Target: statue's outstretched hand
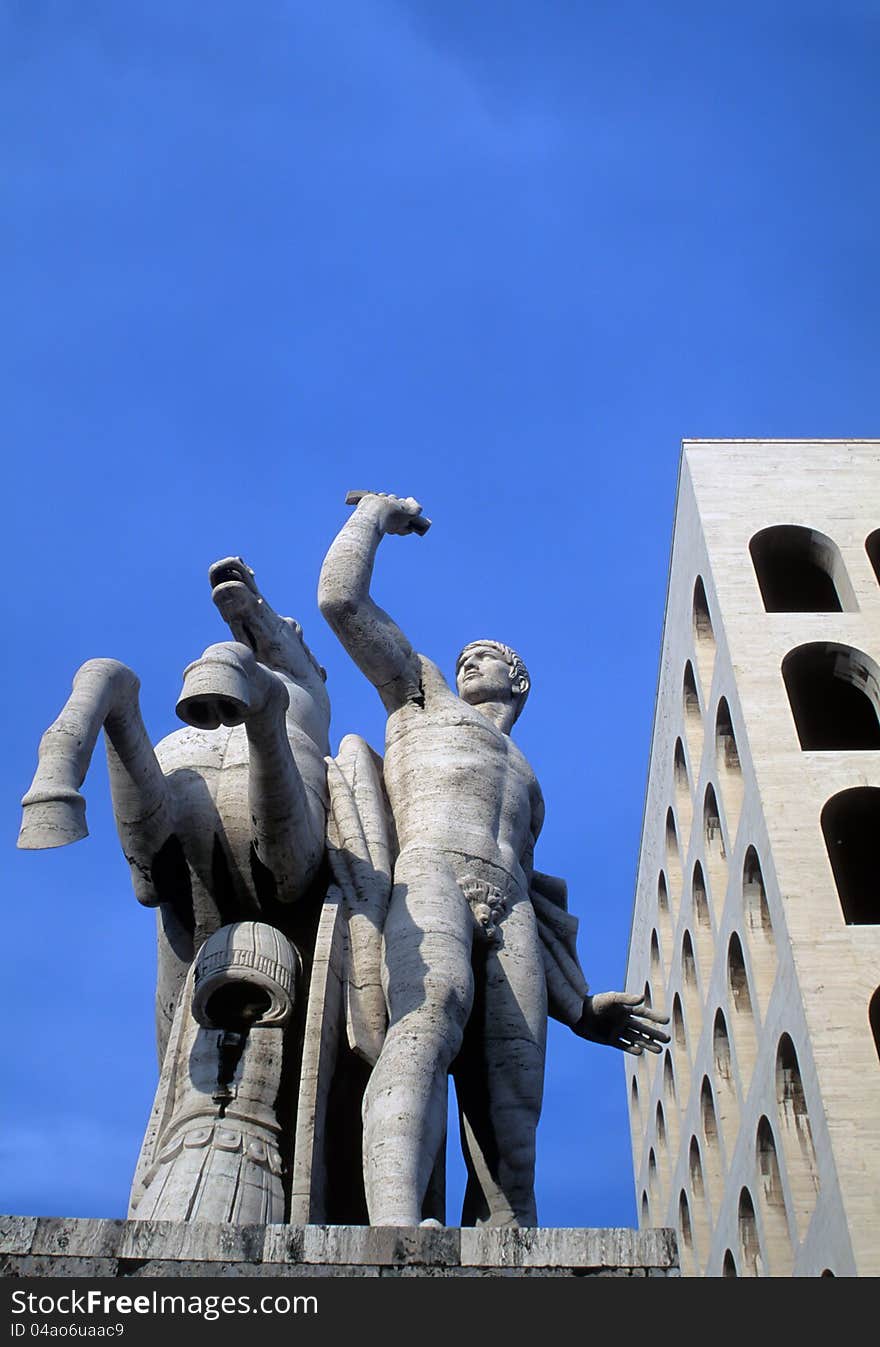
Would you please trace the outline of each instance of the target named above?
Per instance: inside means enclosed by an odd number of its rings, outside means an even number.
[[[376,507],[382,531],[387,534],[425,534],[430,527],[431,521],[422,515],[422,506],[413,497],[401,498],[385,493],[361,491],[349,491],[346,496],[346,504],[357,505],[366,500]]]
[[[659,1053],[670,1038],[666,1032],[656,1026],[668,1023],[669,1016],[645,1007],[643,995],[639,993],[607,992],[598,995],[585,997],[582,1018],[572,1027],[575,1033],[586,1039],[611,1046],[635,1055],[641,1055],[644,1051]]]

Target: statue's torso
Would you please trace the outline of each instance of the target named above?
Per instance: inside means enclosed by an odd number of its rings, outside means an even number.
[[[523,886],[522,862],[533,841],[540,798],[538,783],[529,763],[513,741],[484,715],[453,694],[435,665],[421,656],[424,706],[412,700],[388,716],[384,776],[402,855],[410,849],[437,849],[449,857],[457,870],[472,871],[474,859],[499,867]]]

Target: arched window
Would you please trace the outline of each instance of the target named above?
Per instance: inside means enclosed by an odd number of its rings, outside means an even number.
[[[751,538],[749,546],[765,609],[769,612],[805,612],[856,611],[857,604],[837,546],[829,537],[808,528],[794,525],[777,525],[762,530]]]
[[[673,775],[677,812],[685,834],[689,831],[692,819],[693,810],[689,778],[683,745],[680,738],[676,740],[673,761]]]
[[[857,787],[839,793],[831,798],[822,810],[821,823],[844,917],[848,924],[880,924],[880,863],[878,859],[878,838],[880,834],[880,787]]]
[[[704,838],[705,854],[709,875],[711,899],[717,927],[723,910],[727,883],[727,854],[714,786],[710,783],[706,789],[704,800]]]
[[[804,1233],[812,1216],[819,1186],[815,1152],[807,1104],[796,1051],[792,1039],[787,1033],[783,1033],[778,1044],[775,1074],[776,1079],[777,1111],[784,1156],[800,1235]]]
[[[708,1204],[708,1196],[704,1180],[699,1144],[696,1137],[692,1135],[688,1153],[688,1167],[691,1191],[691,1212],[699,1246],[705,1254],[710,1242],[711,1216]]]
[[[693,666],[689,660],[685,666],[683,678],[683,703],[685,727],[689,750],[694,781],[699,777],[703,740],[702,714]]]
[[[679,1228],[681,1239],[681,1248],[687,1274],[695,1275],[697,1268],[689,1205],[685,1189],[681,1189],[679,1197]]]
[[[664,1095],[666,1099],[670,1117],[674,1117],[676,1112],[676,1092],[674,1070],[670,1050],[666,1049],[664,1056],[663,1078],[664,1082]]]
[[[659,977],[662,981],[661,969],[662,970],[658,938],[656,930],[652,930],[650,942],[650,957],[651,973],[655,980]]]
[[[648,1189],[652,1206],[657,1209],[661,1201],[662,1195],[661,1191],[659,1173],[654,1148],[649,1149],[648,1164]]]
[[[632,1118],[634,1138],[636,1133],[641,1130],[641,1109],[637,1077],[634,1073],[631,1082],[631,1086],[630,1105]]]
[[[660,870],[658,878],[658,897],[657,904],[661,934],[668,949],[671,938],[673,926],[670,906],[668,889],[664,872]]]
[[[685,930],[682,938],[681,951],[681,978],[685,1006],[692,1035],[697,1035],[701,1014],[701,997],[698,982],[693,942],[689,931]]]
[[[693,914],[696,937],[696,948],[700,971],[704,987],[708,985],[712,967],[714,951],[711,919],[707,897],[705,881],[701,864],[698,860],[695,864],[692,880]]]
[[[736,1136],[739,1118],[739,1112],[735,1074],[726,1022],[722,1010],[718,1008],[713,1025],[713,1058],[715,1070],[716,1099],[719,1112],[722,1130],[729,1140]]]
[[[876,576],[880,583],[880,529],[877,529],[868,536],[865,544],[867,552]]]
[[[880,1057],[880,988],[878,988],[872,996],[869,1006],[869,1021],[876,1048],[878,1053],[878,1057]]]
[[[747,1089],[749,1078],[757,1056],[757,1035],[748,973],[746,968],[742,943],[737,932],[733,932],[728,943],[727,976],[733,1014],[733,1033],[739,1067],[743,1078],[743,1090]]]
[[[719,783],[727,817],[729,835],[732,840],[735,836],[744,793],[742,772],[737,744],[733,729],[729,707],[726,698],[722,697],[719,702],[716,718],[716,756]]]
[[[721,1201],[724,1187],[724,1177],[719,1128],[713,1093],[708,1077],[703,1077],[700,1093],[700,1111],[703,1139],[703,1156],[711,1199],[716,1212]]]
[[[683,880],[683,873],[681,861],[678,832],[675,815],[672,808],[668,808],[666,816],[665,831],[666,857],[666,874],[674,898],[680,897]]]
[[[789,1232],[784,1193],[773,1130],[767,1117],[761,1116],[756,1132],[756,1161],[759,1180],[759,1197],[763,1212],[763,1221],[770,1275],[791,1276],[793,1253]]]
[[[746,851],[743,867],[743,904],[752,968],[755,978],[755,988],[760,1006],[765,1010],[770,996],[777,969],[776,942],[760,862],[755,847],[750,845]]]
[[[672,1027],[673,1043],[675,1054],[675,1066],[678,1077],[678,1087],[684,1104],[687,1098],[690,1073],[690,1062],[686,1029],[681,999],[677,992],[673,995],[672,1012]],[[641,1060],[648,1054],[643,1054]]]
[[[704,583],[699,575],[695,582],[693,597],[693,625],[696,657],[703,689],[704,697],[708,698],[711,687],[716,648],[715,638]]]
[[[855,649],[838,644],[816,642],[797,647],[783,659],[782,672],[801,746],[805,750],[855,750],[880,748],[880,670],[870,657]]]
[[[757,1276],[762,1272],[760,1249],[753,1200],[747,1188],[742,1188],[740,1195],[738,1209],[738,1226],[741,1260],[744,1275]]]

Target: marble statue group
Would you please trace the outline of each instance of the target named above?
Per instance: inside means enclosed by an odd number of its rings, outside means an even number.
[[[104,732],[114,812],[137,899],[157,912],[158,966],[156,1009],[159,1082],[132,1186],[131,1219],[393,1225],[446,1224],[445,1169],[448,1077],[454,1077],[468,1179],[460,1223],[535,1226],[535,1137],[542,1101],[547,1017],[554,1016],[582,1037],[636,1054],[662,1050],[665,1018],[628,993],[590,994],[578,958],[564,881],[533,868],[544,808],[538,781],[510,734],[531,690],[528,670],[517,652],[491,639],[472,640],[458,655],[453,689],[433,660],[417,652],[370,594],[375,554],[384,536],[424,534],[430,526],[415,499],[352,491],[352,512],[325,555],[317,591],[320,610],[356,665],[376,689],[388,714],[384,757],[350,733],[331,757],[326,680],[296,621],[274,613],[242,558],[223,559],[209,569],[212,597],[233,639],[211,646],[185,672],[176,711],[184,726],[153,748],[141,717],[135,673],[113,659],[90,660],[77,672],[69,701],[41,740],[37,773],[25,797],[19,846],[42,850],[87,836],[82,786],[101,728]]]

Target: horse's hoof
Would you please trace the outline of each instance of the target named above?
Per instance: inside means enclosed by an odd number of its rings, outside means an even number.
[[[231,726],[239,725],[245,720],[251,704],[250,673],[234,650],[222,646],[214,648],[185,669],[183,687],[176,706],[177,715],[186,723],[196,728],[212,730],[222,725]]]
[[[48,849],[60,847],[88,837],[85,812],[85,800],[76,790],[60,788],[55,790],[31,791],[23,798],[23,817],[17,845],[20,849]]]

